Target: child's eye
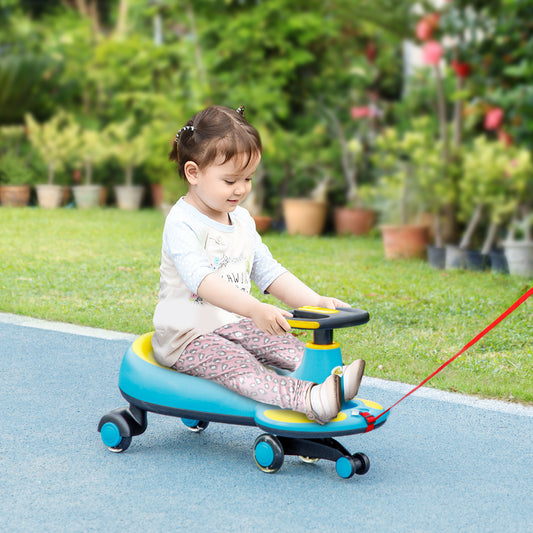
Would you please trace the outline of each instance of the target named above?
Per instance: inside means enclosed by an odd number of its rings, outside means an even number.
[[[235,183],[234,181],[230,180],[225,180],[224,179],[225,183],[232,185]]]

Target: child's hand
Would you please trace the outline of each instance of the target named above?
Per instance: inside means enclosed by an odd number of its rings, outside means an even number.
[[[342,301],[332,297],[322,296],[320,296],[319,303],[318,307],[321,307],[330,309],[334,309],[338,307],[351,307],[350,305]]]
[[[259,302],[255,308],[250,318],[251,318],[256,326],[267,334],[282,336],[286,335],[291,329],[285,317],[292,317],[291,313],[269,304]]]

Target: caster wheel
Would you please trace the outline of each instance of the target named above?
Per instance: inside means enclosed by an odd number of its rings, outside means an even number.
[[[284,460],[284,450],[278,438],[273,435],[267,434],[262,434],[256,440],[254,446],[254,459],[259,469],[266,473],[276,473],[281,467]]]
[[[100,431],[102,440],[111,452],[118,453],[125,451],[131,443],[132,437],[123,437],[120,435],[120,431],[118,427],[115,423],[111,422],[106,422],[102,427]]]
[[[305,463],[309,464],[313,464],[317,463],[320,459],[319,458],[303,456],[299,456],[300,460]]]
[[[363,453],[357,453],[352,456],[355,461],[359,464],[354,472],[358,475],[364,475],[369,471],[370,467],[370,461],[368,457]]]
[[[197,420],[195,419],[190,419],[182,418],[181,420],[182,422],[190,431],[199,433],[203,431],[208,427],[209,423],[208,421]]]
[[[339,458],[336,462],[336,470],[338,475],[342,478],[347,479],[352,477],[355,473],[358,465],[355,459],[352,456],[348,455]]]

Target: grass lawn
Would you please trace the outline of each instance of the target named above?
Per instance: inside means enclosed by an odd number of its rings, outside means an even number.
[[[367,362],[367,375],[417,384],[461,348],[530,288],[531,280],[497,274],[434,270],[424,261],[385,261],[380,238],[333,237],[307,238],[271,233],[263,237],[277,259],[318,292],[335,296],[370,312],[371,322],[361,327],[336,332],[346,361],[362,356]],[[158,291],[159,264],[163,216],[157,211],[128,212],[109,209],[84,211],[72,209],[44,210],[33,208],[4,208],[0,209],[0,311],[135,333],[149,332]],[[449,366],[427,385],[441,389],[533,404],[533,349],[531,340],[533,304],[532,297],[488,335]],[[255,295],[274,303],[273,297],[261,297],[256,290]]]

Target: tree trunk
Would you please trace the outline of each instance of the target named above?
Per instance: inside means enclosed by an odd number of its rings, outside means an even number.
[[[481,219],[482,213],[482,205],[478,204],[475,209],[470,219],[466,229],[459,245],[460,250],[464,250],[468,248],[471,242],[474,232],[478,225]]]
[[[499,224],[491,221],[481,252],[482,254],[487,255],[489,254],[497,237],[497,233],[499,228]]]

